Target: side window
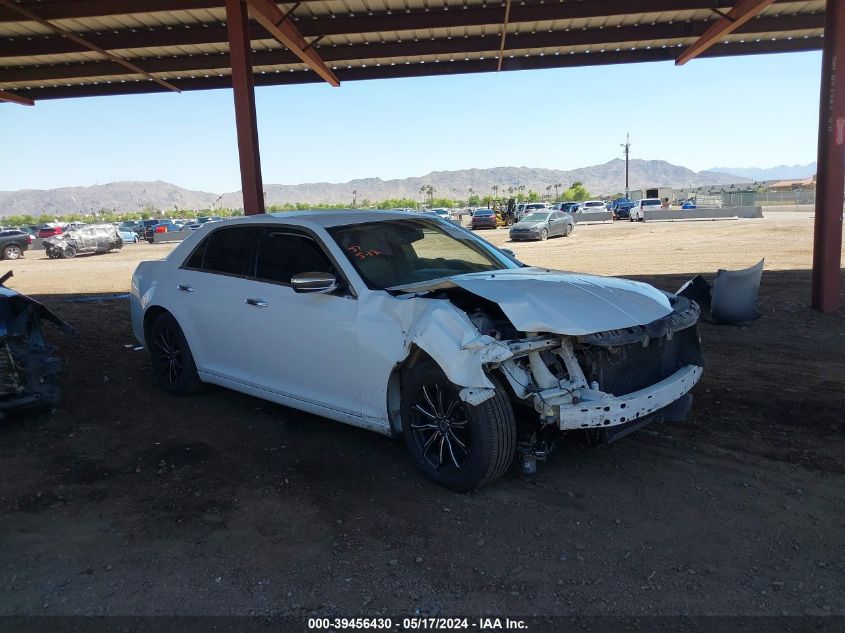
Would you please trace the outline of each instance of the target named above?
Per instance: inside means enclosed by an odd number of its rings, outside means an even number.
[[[185,263],[184,267],[209,272],[241,276],[246,273],[247,265],[252,255],[252,247],[258,229],[250,226],[243,226],[215,230],[210,234]]]
[[[323,272],[337,275],[336,271],[319,244],[309,236],[294,233],[284,229],[268,229],[262,233],[259,244],[255,275],[256,279],[285,284],[290,284],[291,277],[297,274],[308,272]]]
[[[183,268],[198,270],[202,269],[203,260],[205,252],[209,239],[205,238],[201,243],[193,252],[185,262]]]

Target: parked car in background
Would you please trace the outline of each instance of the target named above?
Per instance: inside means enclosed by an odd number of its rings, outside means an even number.
[[[120,236],[124,243],[139,243],[140,239],[136,231],[131,229],[118,228],[118,232]]]
[[[471,220],[471,227],[473,230],[485,228],[491,228],[495,229],[497,226],[497,220],[494,210],[484,207],[474,209]]]
[[[450,215],[449,211],[445,208],[433,208],[425,211],[425,213],[438,216],[444,219],[450,219]]]
[[[110,224],[96,224],[92,225],[86,225],[43,240],[43,244],[48,257],[55,259],[74,258],[77,254],[90,253],[106,253],[123,248],[123,241],[116,227]]]
[[[144,238],[150,243],[154,243],[154,235],[160,233],[177,232],[181,231],[183,227],[169,220],[165,219],[166,220],[161,220],[156,224],[146,227]]]
[[[654,210],[662,208],[662,202],[660,198],[645,198],[635,202],[631,208],[629,214],[629,220],[633,222],[636,221],[644,221],[644,211],[648,209]]]
[[[522,219],[511,227],[509,235],[511,240],[515,241],[524,240],[545,240],[549,237],[558,236],[569,236],[574,228],[574,221],[571,215],[555,210],[538,210],[525,215]]]
[[[64,227],[57,225],[44,225],[38,229],[37,233],[37,237],[42,239],[51,237],[62,234],[64,230]]]
[[[604,202],[600,200],[588,200],[579,203],[571,212],[582,214],[604,212],[607,210]]]
[[[24,252],[28,250],[32,242],[32,236],[27,232],[17,229],[7,229],[5,230],[0,230],[0,259],[13,260],[23,257]]]
[[[404,440],[413,462],[429,479],[455,491],[470,491],[495,481],[507,471],[516,454],[545,455],[563,431],[590,430],[598,438],[617,439],[656,419],[682,421],[691,405],[690,391],[701,377],[703,361],[697,329],[698,305],[640,282],[526,267],[471,232],[422,214],[335,210],[262,215],[228,221],[191,234],[164,259],[139,263],[130,283],[130,311],[133,334],[148,351],[158,384],[171,395],[188,396],[204,381]],[[373,477],[388,477],[373,455],[359,466],[371,470]],[[513,409],[520,408],[519,427]]]
[[[611,211],[612,211],[615,219],[629,219],[630,215],[630,209],[634,206],[634,202],[625,197],[615,200],[612,204]]]

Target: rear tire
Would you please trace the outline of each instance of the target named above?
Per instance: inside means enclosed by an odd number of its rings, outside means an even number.
[[[468,492],[494,482],[508,470],[515,454],[516,440],[516,425],[513,411],[504,389],[494,376],[489,377],[496,387],[495,396],[475,406],[460,400],[459,387],[450,382],[441,369],[432,360],[415,365],[404,377],[401,392],[401,412],[404,441],[413,461],[427,478],[453,491]]]
[[[23,251],[19,245],[15,244],[8,244],[3,250],[3,259],[15,260],[21,258],[23,255]]]
[[[195,363],[186,339],[176,319],[169,313],[163,313],[154,321],[149,333],[147,347],[151,356],[154,372],[159,383],[164,390],[173,395],[180,396],[192,395],[202,384],[199,378]]]

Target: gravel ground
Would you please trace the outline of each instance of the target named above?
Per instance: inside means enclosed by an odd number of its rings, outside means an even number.
[[[573,237],[510,245],[525,262],[573,270],[633,276],[672,291],[693,273],[745,267],[766,256],[761,296],[762,319],[745,327],[701,326],[708,363],[689,420],[681,424],[652,425],[611,446],[596,449],[576,432],[530,478],[512,470],[493,487],[468,495],[454,494],[426,482],[409,463],[400,442],[218,388],[185,400],[167,397],[153,385],[147,354],[124,347],[132,342],[125,300],[77,304],[66,299],[79,294],[125,292],[135,262],[168,252],[167,246],[131,245],[115,254],[54,261],[37,252],[5,265],[16,273],[9,286],[37,295],[80,330],[76,340],[48,331],[66,364],[63,405],[54,413],[6,420],[0,426],[0,614],[79,615],[193,614],[330,615],[422,614],[589,615],[841,615],[843,611],[843,508],[845,504],[842,415],[845,398],[845,314],[821,315],[808,309],[813,222],[799,219],[577,226]],[[496,244],[506,244],[505,231],[484,232]]]

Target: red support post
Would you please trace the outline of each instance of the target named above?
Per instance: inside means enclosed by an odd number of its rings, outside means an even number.
[[[265,207],[261,169],[255,103],[248,15],[246,4],[241,0],[226,0],[227,27],[228,31],[235,109],[244,209],[245,215],[251,215],[265,213]]]
[[[845,0],[826,0],[824,40],[822,63],[814,237],[812,288],[811,307],[826,313],[833,313],[840,307],[841,281],[841,259],[843,216],[843,191],[845,187]]]

